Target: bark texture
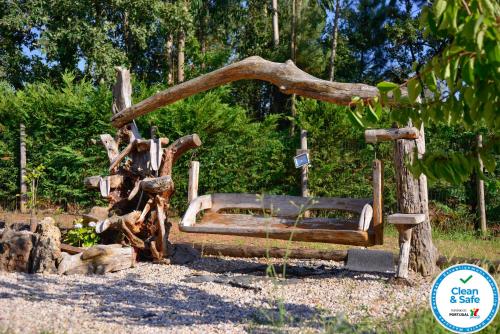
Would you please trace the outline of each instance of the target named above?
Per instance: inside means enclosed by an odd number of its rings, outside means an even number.
[[[377,87],[364,84],[331,82],[317,78],[301,70],[291,61],[283,63],[270,62],[257,56],[253,56],[185,82],[160,92],[142,101],[115,114],[112,118],[112,122],[115,127],[120,128],[130,122],[135,118],[153,111],[160,107],[170,104],[187,97],[237,80],[251,79],[267,81],[277,86],[283,94],[295,94],[328,102],[344,105],[350,105],[353,96],[357,96],[364,100],[369,101],[379,95]]]
[[[416,149],[418,153],[417,157],[421,158],[425,152],[425,142],[424,129],[422,125],[418,139],[412,140],[401,139],[397,140],[395,144],[394,161],[397,190],[397,196],[400,213],[421,213],[425,215],[425,221],[414,228],[412,232],[410,257],[409,264],[412,269],[424,276],[429,276],[434,274],[437,268],[436,263],[438,256],[438,252],[432,241],[431,225],[429,217],[427,179],[424,173],[417,178],[412,175],[406,164],[411,164],[415,158],[414,153]],[[411,123],[407,126],[412,127]]]

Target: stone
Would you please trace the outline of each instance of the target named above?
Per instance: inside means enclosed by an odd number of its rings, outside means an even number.
[[[177,264],[181,265],[191,263],[199,259],[201,255],[198,250],[188,245],[184,244],[175,244],[170,247],[170,264]]]
[[[37,241],[37,235],[25,230],[19,231],[6,227],[0,237],[0,271],[15,272],[13,271],[22,272],[29,272],[30,266],[31,253],[34,245]]]
[[[57,273],[57,266],[62,258],[60,247],[61,232],[55,224],[54,218],[47,217],[38,223],[36,231],[37,237],[37,241],[33,247],[31,267],[30,268],[30,272],[35,273],[50,274]]]
[[[353,271],[364,272],[376,272],[380,273],[393,274],[395,273],[394,258],[392,253],[387,251],[374,250],[360,249],[348,249],[348,255],[347,260],[346,269]]]

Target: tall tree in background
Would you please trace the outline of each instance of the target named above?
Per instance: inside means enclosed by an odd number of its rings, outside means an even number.
[[[329,64],[329,73],[328,78],[330,81],[334,81],[335,75],[335,63],[337,50],[339,23],[341,8],[341,0],[320,0],[319,3],[326,12],[334,12],[332,31],[331,36],[331,50]]]
[[[338,33],[338,29],[340,14],[340,1],[342,0],[336,0],[335,3],[335,10],[333,26],[332,41],[332,46],[330,60],[330,68],[329,79],[330,81],[334,81],[335,73],[335,62],[337,47]]]
[[[272,10],[273,30],[273,42],[275,47],[278,47],[279,43],[279,33],[278,14],[278,0],[272,0]]]

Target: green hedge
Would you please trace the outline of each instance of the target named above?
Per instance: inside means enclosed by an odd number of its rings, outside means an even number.
[[[82,181],[84,177],[92,175],[105,175],[108,164],[106,153],[100,144],[99,133],[116,133],[110,123],[111,89],[104,85],[96,87],[86,81],[75,83],[71,74],[65,74],[62,87],[54,87],[47,83],[27,85],[24,90],[16,91],[0,82],[0,206],[10,209],[15,208],[18,179],[19,122],[26,123],[28,162],[29,168],[43,164],[46,168],[40,183],[39,197],[48,205],[59,205],[63,207],[88,207],[100,201],[98,194],[85,190]],[[171,206],[182,214],[186,206],[187,181],[189,160],[201,161],[199,194],[215,192],[245,192],[299,195],[299,171],[294,168],[292,159],[299,144],[298,134],[290,138],[287,116],[283,115],[270,115],[259,121],[252,119],[247,111],[233,102],[236,98],[229,87],[222,87],[203,94],[199,94],[137,119],[139,130],[147,137],[152,125],[158,126],[160,135],[168,137],[172,141],[187,134],[198,133],[203,143],[202,147],[189,152],[176,164],[173,175],[177,190]],[[396,210],[392,162],[392,144],[384,143],[374,146],[365,144],[362,129],[354,127],[349,120],[346,108],[316,101],[299,99],[298,106],[297,126],[308,130],[312,162],[310,170],[310,191],[318,196],[371,197],[372,160],[376,157],[385,161],[385,204],[387,212]],[[443,216],[439,224],[453,225],[457,216],[464,217],[464,224],[471,223],[467,211],[471,185],[453,185],[437,183],[430,186],[430,199],[436,203],[435,207]],[[426,128],[428,147],[444,148],[470,145],[471,135],[459,130],[446,127],[434,128]],[[500,214],[499,178],[489,175],[486,181],[489,222],[498,222]],[[134,83],[134,101],[140,101],[163,87]],[[390,126],[390,120],[384,120],[380,126]]]

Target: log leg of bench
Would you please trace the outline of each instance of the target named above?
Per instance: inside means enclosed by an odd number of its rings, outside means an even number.
[[[398,268],[397,270],[396,277],[407,279],[408,278],[409,258],[412,229],[413,226],[403,225],[396,225],[399,233],[399,245],[400,249],[399,254]]]

